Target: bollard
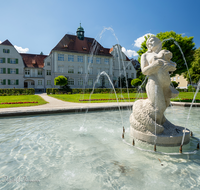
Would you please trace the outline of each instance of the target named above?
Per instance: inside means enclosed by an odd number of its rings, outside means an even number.
[[[182,153],[182,144],[179,149],[179,153]]]
[[[193,137],[193,132],[191,130],[190,136]]]
[[[134,138],[132,143],[133,147],[135,145]]]
[[[125,128],[123,126],[123,133],[125,133]]]
[[[154,146],[154,150],[156,153],[156,143]]]
[[[122,133],[122,137],[124,140],[124,133]]]

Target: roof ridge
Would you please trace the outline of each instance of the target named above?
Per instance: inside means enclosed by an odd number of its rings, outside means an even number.
[[[9,45],[14,47],[8,39],[6,40],[5,41],[0,44],[2,45]]]

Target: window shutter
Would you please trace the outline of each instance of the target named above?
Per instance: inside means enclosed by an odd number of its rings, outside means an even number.
[[[10,74],[10,68],[8,68],[8,74]]]
[[[16,59],[16,64],[18,64],[18,59]]]
[[[6,79],[3,79],[3,85],[6,85]]]
[[[5,58],[3,58],[3,63],[5,63]]]
[[[17,78],[16,83],[16,85],[19,85],[19,80]]]
[[[19,74],[18,69],[16,69],[16,74]]]
[[[5,49],[3,49],[3,53],[5,53]]]
[[[10,85],[10,79],[8,79],[8,85]]]
[[[10,63],[10,58],[8,58],[8,63]]]
[[[8,48],[8,53],[10,53],[10,50]]]

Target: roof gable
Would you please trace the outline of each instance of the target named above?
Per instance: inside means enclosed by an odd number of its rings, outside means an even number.
[[[9,40],[5,40],[5,41],[0,44],[2,45],[6,45],[13,46],[10,42]]]
[[[44,55],[30,54],[20,53],[20,54],[22,57],[25,67],[32,68],[43,68],[44,66],[44,59],[48,56]]]
[[[109,53],[109,49],[102,46],[93,38],[91,38],[85,37],[84,40],[79,40],[77,36],[73,35],[66,34],[60,41],[52,50],[57,51],[72,52],[89,54],[93,52],[94,52],[95,56],[96,55],[113,56]]]

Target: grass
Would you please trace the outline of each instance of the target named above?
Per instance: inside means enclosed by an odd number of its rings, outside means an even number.
[[[90,98],[90,94],[73,94],[69,95],[63,94],[51,94],[53,95],[48,95],[50,96],[64,101],[80,103],[88,103],[90,102],[95,103],[112,102],[117,102],[117,100],[106,100],[88,101],[78,101],[84,99],[88,99]],[[111,94],[105,93],[107,94],[93,94],[91,95],[91,99],[116,99],[116,98],[115,94]],[[134,93],[130,93],[129,96],[131,98],[136,98],[138,96],[140,98],[147,98],[146,93],[142,93],[138,94]],[[126,93],[121,94],[117,94],[117,98],[128,98],[128,94]],[[129,100],[127,99],[125,100],[119,100],[119,102],[129,102]],[[131,102],[135,101],[135,99],[130,99]]]
[[[18,96],[0,96],[0,104],[0,108],[4,108],[17,107],[34,106],[46,104],[47,102],[39,96],[37,95],[20,95]],[[32,101],[37,102],[39,102],[37,103],[31,103],[15,104],[1,104],[1,103],[10,102],[34,102]]]
[[[117,102],[117,100],[106,100],[88,101],[78,101],[85,98],[86,100],[90,98],[90,94],[73,94],[69,95],[63,94],[51,94],[53,95],[48,95],[50,96],[64,101],[80,103],[90,103],[88,102],[94,103],[113,102]],[[173,99],[171,99],[171,101],[186,102],[192,102],[193,96],[194,96],[193,92],[180,92],[178,97]],[[93,94],[91,95],[91,99],[111,99],[116,98],[115,94],[110,94],[106,93],[108,94]],[[135,99],[130,99],[130,102],[134,102],[138,98],[145,98],[147,97],[146,93],[139,93],[141,94],[134,93],[130,93],[129,96],[129,98],[137,98]],[[127,93],[123,93],[121,96],[121,94],[117,94],[117,97],[120,98],[128,98],[128,95]],[[123,100],[119,100],[119,102],[129,102],[129,100],[127,99]],[[196,97],[196,99],[200,99],[200,92],[199,92]],[[190,100],[183,100],[185,99],[192,99]],[[200,104],[200,101],[196,101],[197,103],[199,102]]]

